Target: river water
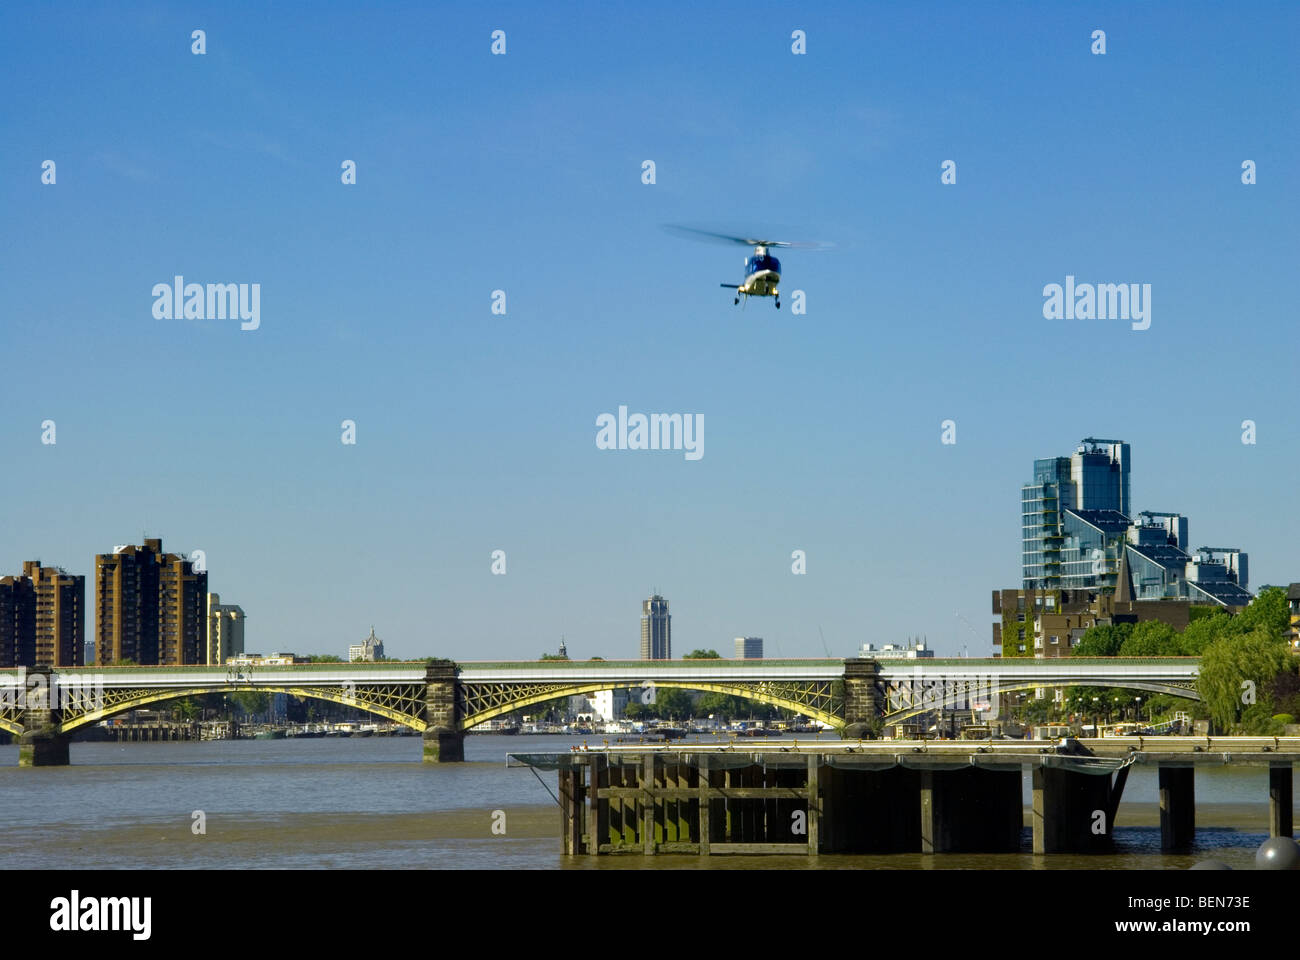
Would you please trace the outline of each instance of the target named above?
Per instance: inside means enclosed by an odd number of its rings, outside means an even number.
[[[1012,854],[765,857],[626,856],[565,858],[560,852],[558,808],[547,789],[556,790],[556,775],[506,767],[506,752],[566,752],[577,740],[553,736],[469,735],[464,764],[421,764],[421,739],[414,737],[138,743],[73,743],[70,767],[18,768],[16,746],[0,746],[0,869],[220,868],[528,868],[631,869],[828,868],[921,869],[1184,868],[1211,856],[1237,868],[1252,868],[1255,850],[1267,837],[1268,793],[1265,767],[1216,767],[1197,770],[1197,845],[1187,853],[1161,854],[1155,768],[1132,767],[1115,830],[1115,853],[1093,856]],[[203,811],[206,833],[194,833],[195,811]],[[492,833],[504,813],[505,834]],[[1021,849],[1029,850],[1029,830],[1025,828]]]

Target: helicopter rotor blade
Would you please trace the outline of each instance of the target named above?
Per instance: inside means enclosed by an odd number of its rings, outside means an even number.
[[[686,236],[691,239],[709,239],[751,246],[756,245],[757,241],[746,238],[677,225],[664,225],[664,229],[672,233]]]
[[[823,242],[807,242],[772,240],[755,237],[742,237],[678,225],[668,224],[663,227],[671,233],[687,236],[692,239],[708,239],[753,247],[759,246],[780,248],[817,249],[825,249],[834,245]]]

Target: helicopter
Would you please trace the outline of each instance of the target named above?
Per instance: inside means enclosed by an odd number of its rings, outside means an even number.
[[[781,265],[779,260],[769,252],[769,248],[791,248],[822,249],[831,245],[824,243],[786,241],[734,236],[688,227],[670,225],[666,228],[677,233],[694,234],[696,239],[707,238],[754,247],[753,253],[744,259],[745,273],[742,284],[721,283],[720,287],[735,290],[733,305],[741,303],[741,297],[757,296],[761,297],[772,296],[775,301],[775,308],[780,309],[779,283],[781,278]]]

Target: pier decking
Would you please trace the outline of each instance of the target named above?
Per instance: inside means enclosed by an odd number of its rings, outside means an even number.
[[[800,743],[793,741],[583,748],[563,753],[509,753],[508,764],[558,771],[563,852],[568,855],[687,853],[696,855],[1018,851],[1023,820],[1022,777],[1026,765],[1032,772],[1033,852],[1038,853],[1103,851],[1108,848],[1129,768],[1135,763],[1157,766],[1163,848],[1176,850],[1191,841],[1195,824],[1194,769],[1204,765],[1249,764],[1267,768],[1271,835],[1292,835],[1293,763],[1300,754],[1300,737],[1119,737],[1060,741],[853,741]]]

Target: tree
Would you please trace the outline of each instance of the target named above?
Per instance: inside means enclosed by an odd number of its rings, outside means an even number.
[[[684,655],[682,659],[721,659],[717,651],[712,649],[707,650],[697,649],[689,653]]]
[[[341,657],[329,654],[311,654],[298,658],[306,662],[315,662],[338,663],[344,662]]]
[[[1124,640],[1118,652],[1118,656],[1142,656],[1147,657],[1180,655],[1183,647],[1180,635],[1169,625],[1156,619],[1135,624],[1126,640]]]
[[[1108,657],[1118,655],[1123,644],[1130,636],[1133,624],[1116,624],[1114,625],[1100,625],[1089,628],[1070,652],[1072,657],[1104,656]]]
[[[1271,635],[1281,638],[1289,627],[1289,611],[1286,599],[1286,590],[1281,587],[1265,587],[1252,601],[1247,608],[1234,617],[1234,625],[1243,632],[1250,631],[1262,626]]]
[[[1182,633],[1182,649],[1185,655],[1200,656],[1210,644],[1233,629],[1231,616],[1220,608],[1211,614],[1193,619]]]
[[[695,708],[698,715],[711,715],[718,719],[729,719],[751,716],[755,709],[765,709],[766,705],[742,697],[720,693],[709,692],[701,694],[696,701]]]
[[[693,713],[692,694],[684,690],[676,688],[655,687],[655,702],[648,704],[629,704],[629,711],[633,705],[641,708],[635,714],[629,713],[628,715],[674,719],[684,719]]]
[[[1062,710],[1067,714],[1076,714],[1088,720],[1097,719],[1105,720],[1109,715],[1113,720],[1117,710],[1132,708],[1137,706],[1134,691],[1126,688],[1089,686],[1078,685],[1065,688]]]
[[[1053,701],[1049,698],[1038,699],[1030,698],[1022,708],[1024,721],[1032,724],[1037,723],[1044,723],[1049,719]]]
[[[567,661],[570,659],[567,655],[563,655],[547,653],[543,653],[538,659],[542,661]]]
[[[265,713],[270,706],[270,694],[264,691],[242,690],[230,694],[230,698],[244,715],[255,715]]]
[[[553,698],[527,706],[518,708],[510,715],[521,717],[526,714],[534,721],[556,721],[560,720],[567,707],[568,695]]]
[[[1250,720],[1257,722],[1272,715],[1272,697],[1276,679],[1281,675],[1294,672],[1295,664],[1286,642],[1273,632],[1265,611],[1257,619],[1258,625],[1248,633],[1236,633],[1220,638],[1209,645],[1202,655],[1197,685],[1198,691],[1209,709],[1211,717],[1220,728],[1229,729],[1240,721],[1246,708],[1257,706],[1261,709],[1251,711]]]
[[[1281,674],[1275,678],[1270,693],[1273,706],[1284,714],[1295,715],[1300,715],[1300,674],[1294,671]]]
[[[187,697],[172,702],[171,711],[174,719],[185,722],[189,722],[198,718],[200,711],[199,703],[193,698]]]

